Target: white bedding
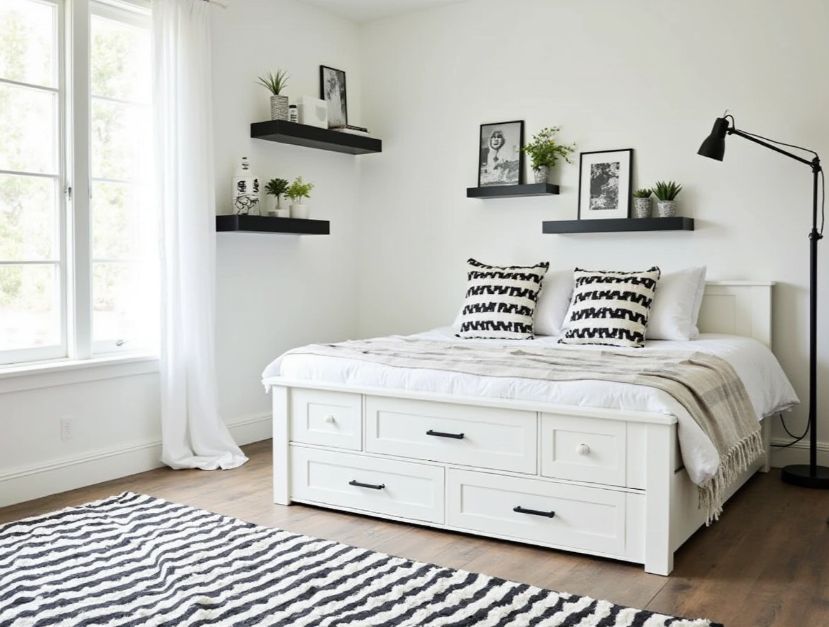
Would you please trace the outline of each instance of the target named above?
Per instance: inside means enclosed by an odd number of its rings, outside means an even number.
[[[351,385],[459,395],[473,397],[507,398],[567,405],[656,412],[676,416],[678,420],[678,435],[683,461],[692,481],[700,485],[716,473],[719,463],[716,449],[684,408],[667,393],[648,387],[629,384],[590,380],[567,382],[542,381],[518,378],[499,378],[425,369],[406,369],[362,361],[302,354],[278,357],[263,372],[263,382],[267,388],[273,378],[280,377]],[[703,334],[693,341],[648,341],[639,351],[660,350],[700,351],[723,358],[730,363],[744,383],[758,419],[786,410],[799,402],[791,385],[771,351],[756,340],[731,335]],[[553,346],[578,351],[603,349],[598,346],[566,346],[558,344],[556,337],[539,337],[519,343],[536,347]],[[457,341],[454,327],[446,327],[410,336],[430,340]],[[489,340],[463,340],[475,342],[515,345],[515,341]]]

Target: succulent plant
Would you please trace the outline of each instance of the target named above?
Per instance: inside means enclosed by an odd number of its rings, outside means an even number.
[[[660,181],[654,185],[653,192],[659,201],[668,201],[675,200],[682,189],[681,185],[673,181],[668,182]]]

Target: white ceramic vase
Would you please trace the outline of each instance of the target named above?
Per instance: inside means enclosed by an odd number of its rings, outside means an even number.
[[[307,219],[309,216],[309,205],[305,203],[304,199],[298,199],[294,203],[290,205],[290,218]]]

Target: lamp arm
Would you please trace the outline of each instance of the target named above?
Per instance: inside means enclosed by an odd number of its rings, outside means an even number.
[[[727,133],[736,135],[789,157],[795,160],[810,166],[816,172],[821,171],[820,161],[817,155],[814,159],[809,160],[780,148],[770,143],[759,139],[748,133],[742,131],[732,126],[728,126]]]

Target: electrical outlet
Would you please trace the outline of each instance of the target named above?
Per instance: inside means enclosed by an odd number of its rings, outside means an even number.
[[[72,416],[66,416],[61,418],[60,423],[61,435],[61,439],[64,441],[72,439],[73,435],[73,431]]]

